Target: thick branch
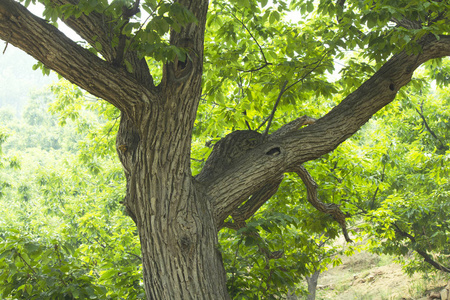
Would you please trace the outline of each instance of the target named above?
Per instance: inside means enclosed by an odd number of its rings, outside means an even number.
[[[391,21],[397,24],[398,27],[403,27],[407,29],[420,29],[423,27],[420,21],[412,21],[405,18],[401,19],[392,18]]]
[[[188,56],[185,62],[180,61],[176,58],[174,62],[166,64],[163,73],[163,77],[161,83],[162,88],[174,84],[170,89],[177,88],[176,86],[185,84],[194,90],[192,84],[198,85],[201,84],[201,77],[203,73],[203,62],[204,38],[207,10],[208,12],[208,0],[190,1],[192,0],[178,0],[177,2],[184,6],[195,15],[198,23],[191,23],[187,24],[178,32],[171,30],[170,41],[171,45],[188,49]],[[195,105],[193,107],[197,108],[201,93],[201,87],[200,87]],[[193,112],[195,116],[196,110]],[[192,83],[188,84],[190,80]]]
[[[7,40],[15,46],[23,50],[41,62],[46,66],[92,94],[106,100],[131,116],[135,115],[136,104],[153,101],[157,97],[149,90],[143,89],[136,79],[124,70],[113,66],[97,57],[68,38],[56,28],[45,21],[35,16],[19,3],[11,0],[1,0],[0,5],[0,39]]]
[[[88,42],[93,45],[97,42],[102,46],[102,50],[98,52],[108,61],[111,62],[115,55],[114,50],[111,45],[113,20],[111,18],[94,11],[88,15],[83,14],[77,18],[73,16],[69,17],[63,17],[62,20],[65,24],[71,28],[79,35]],[[51,0],[52,3],[57,6],[68,5],[77,5],[79,1],[77,0]]]
[[[103,14],[94,11],[87,15],[83,14],[77,18],[73,16],[62,19],[65,24],[71,28],[85,40],[92,45],[99,43],[102,48],[97,50],[107,62],[113,62],[114,58],[117,57],[117,49],[112,47],[112,41],[114,32],[113,28],[116,23],[112,18]],[[125,58],[133,67],[133,76],[141,82],[147,84],[149,88],[153,86],[153,80],[151,76],[145,59],[139,59],[137,53],[134,51],[127,51]],[[58,6],[65,5],[77,5],[80,0],[52,0],[52,3]],[[138,8],[134,6],[131,8],[135,10]]]
[[[307,161],[312,160],[332,151],[341,143],[351,136],[377,112],[392,101],[395,97],[399,89],[410,81],[414,70],[429,59],[450,56],[450,36],[441,36],[439,40],[432,36],[428,36],[421,41],[423,48],[423,52],[417,55],[409,55],[404,52],[394,56],[368,80],[355,91],[349,95],[337,106],[326,115],[311,125],[282,136],[268,140],[245,154],[224,173],[209,183],[208,192],[216,210],[217,222],[220,223],[246,199],[264,186],[266,182],[273,180],[282,174]],[[277,155],[269,155],[274,149],[278,149]]]
[[[260,133],[253,131],[235,131],[216,143],[212,152],[200,174],[195,178],[201,183],[208,185],[225,174],[237,164],[242,164],[241,158],[250,151],[263,143]],[[253,185],[253,178],[241,178],[249,184],[243,186],[244,190],[232,191],[236,193],[237,197],[233,198],[233,195],[228,195],[233,202],[226,206],[220,206],[216,213],[219,216],[217,220],[217,226],[220,228],[224,219],[231,214],[236,222],[244,221],[253,215],[277,190],[282,178],[282,172],[272,174],[260,185]],[[307,116],[303,116],[284,125],[266,139],[262,153],[258,153],[261,161],[279,161],[280,147],[272,146],[270,140],[281,138],[289,133],[297,131],[301,126],[314,123],[316,120]],[[237,209],[232,212],[229,205],[236,206]],[[238,208],[237,206],[246,201],[248,202]],[[252,176],[261,176],[257,173],[253,173]],[[214,199],[214,194],[210,192],[210,196]]]
[[[231,223],[221,225],[218,229],[220,230],[221,227],[233,228],[237,230],[245,226],[245,221],[255,214],[264,203],[268,200],[276,193],[283,178],[282,177],[277,181],[271,182],[262,189],[254,194],[253,196],[231,214],[234,222],[230,224]]]

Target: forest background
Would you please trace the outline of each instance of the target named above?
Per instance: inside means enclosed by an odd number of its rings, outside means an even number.
[[[118,124],[118,111],[110,105],[53,76],[51,88],[35,90],[29,97],[23,86],[44,86],[49,81],[44,77],[15,79],[10,73],[6,61],[16,64],[27,61],[8,49],[2,58],[0,111],[2,154],[0,183],[1,187],[0,252],[0,290],[4,298],[35,294],[51,297],[57,295],[95,299],[144,299],[141,280],[139,241],[131,220],[124,213],[120,203],[124,195],[124,178],[114,145]],[[352,215],[350,233],[355,242],[369,236],[366,250],[395,255],[409,273],[449,272],[449,158],[449,111],[450,91],[448,87],[450,64],[448,59],[433,61],[415,73],[415,78],[389,107],[389,114],[382,110],[353,137],[344,143],[335,151],[307,165],[320,188],[319,193],[321,199],[340,204]],[[306,192],[299,181],[297,189],[281,187],[274,199],[268,202],[248,223],[247,229],[236,232],[226,229],[220,232],[221,249],[227,273],[229,293],[237,299],[281,297],[306,293],[298,283],[320,273],[327,266],[340,264],[338,253],[350,255],[360,246],[350,244],[344,248],[336,247],[332,242],[342,233],[331,217],[316,211],[306,200]],[[192,166],[195,175],[211,151],[210,145],[236,127],[246,128],[245,120],[233,117],[233,107],[228,107],[214,120],[208,118],[208,110],[203,111],[203,130],[196,130]],[[337,93],[324,89],[302,102],[302,111],[309,115],[318,117],[320,112],[337,104]],[[347,88],[351,84],[357,86],[343,68],[340,84]],[[293,113],[286,102],[280,105],[279,112],[286,119]],[[282,251],[283,257],[276,260],[266,260],[267,249],[273,252]],[[426,77],[437,70],[442,73],[431,84]],[[367,75],[374,71],[374,66],[367,64]],[[285,184],[299,179],[287,176]]]

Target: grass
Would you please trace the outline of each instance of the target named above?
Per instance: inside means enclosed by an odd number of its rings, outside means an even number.
[[[409,295],[413,298],[418,298],[426,294],[427,288],[427,283],[425,279],[421,278],[422,279],[417,280],[410,284],[410,285],[408,288]]]

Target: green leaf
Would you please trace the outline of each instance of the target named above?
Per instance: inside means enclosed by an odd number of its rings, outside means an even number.
[[[95,43],[95,47],[97,51],[101,52],[102,50],[102,46],[100,42],[96,41]]]
[[[134,68],[133,67],[129,61],[125,59],[124,62],[126,68],[129,73],[133,73],[134,72]]]
[[[116,269],[112,268],[114,269],[110,269],[103,272],[100,277],[99,280],[102,281],[106,280],[114,276],[117,276],[118,273]]]
[[[277,22],[280,21],[280,15],[278,11],[272,11],[269,16],[269,21],[272,25],[273,24]]]
[[[312,1],[308,1],[306,4],[306,8],[307,12],[308,12],[310,13],[314,11],[314,5]]]

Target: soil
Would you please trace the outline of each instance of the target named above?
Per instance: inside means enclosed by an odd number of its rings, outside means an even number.
[[[319,278],[316,296],[316,299],[351,300],[373,300],[377,299],[384,300],[406,300],[427,299],[427,295],[432,291],[439,291],[443,289],[448,282],[449,278],[443,275],[433,276],[424,276],[420,274],[416,274],[411,277],[405,274],[402,269],[401,265],[395,263],[393,258],[388,256],[380,256],[365,252],[361,252],[349,257],[342,257],[342,265],[330,269],[322,273]]]

